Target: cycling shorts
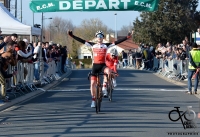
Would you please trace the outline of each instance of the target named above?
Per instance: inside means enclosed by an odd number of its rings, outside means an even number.
[[[107,67],[105,63],[99,64],[97,64],[93,63],[92,71],[91,75],[96,77],[96,74],[102,72],[104,72],[104,69]]]

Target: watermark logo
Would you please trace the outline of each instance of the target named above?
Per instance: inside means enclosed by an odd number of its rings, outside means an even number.
[[[192,110],[192,106],[187,106],[186,112],[185,110],[184,112],[179,110],[180,107],[173,107],[176,109],[171,110],[168,115],[169,119],[174,122],[182,121],[181,122],[182,124],[184,129],[195,128],[197,128],[197,126],[194,120],[195,120],[196,116],[196,112],[195,114],[194,110]]]

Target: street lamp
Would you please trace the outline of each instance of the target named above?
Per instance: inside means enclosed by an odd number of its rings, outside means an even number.
[[[41,34],[41,43],[43,40],[43,23],[45,19],[54,19],[52,17],[48,18],[44,18],[43,13],[42,11],[42,17],[41,21],[42,21]]]
[[[22,0],[21,1],[21,23],[22,21]]]
[[[49,36],[49,41],[51,41],[51,28],[52,26],[50,24]],[[57,27],[58,29],[58,26],[54,26],[52,27]]]
[[[117,13],[113,14],[115,15],[115,40],[117,40]],[[116,51],[117,49],[117,45],[115,45],[116,47]],[[117,50],[117,52],[118,52],[118,51]]]
[[[115,15],[115,38],[117,41],[117,13],[113,14]]]

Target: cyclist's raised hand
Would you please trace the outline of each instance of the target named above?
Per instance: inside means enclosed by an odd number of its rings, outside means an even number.
[[[134,31],[135,30],[132,30],[131,35],[133,35]]]
[[[134,30],[130,31],[132,32],[129,31],[128,36],[132,36],[134,32]]]
[[[70,30],[68,30],[68,35],[72,36],[73,34],[74,33]]]

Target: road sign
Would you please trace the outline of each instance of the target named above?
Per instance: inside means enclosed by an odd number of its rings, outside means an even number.
[[[196,32],[196,42],[199,46],[200,44],[200,33],[198,32]]]

